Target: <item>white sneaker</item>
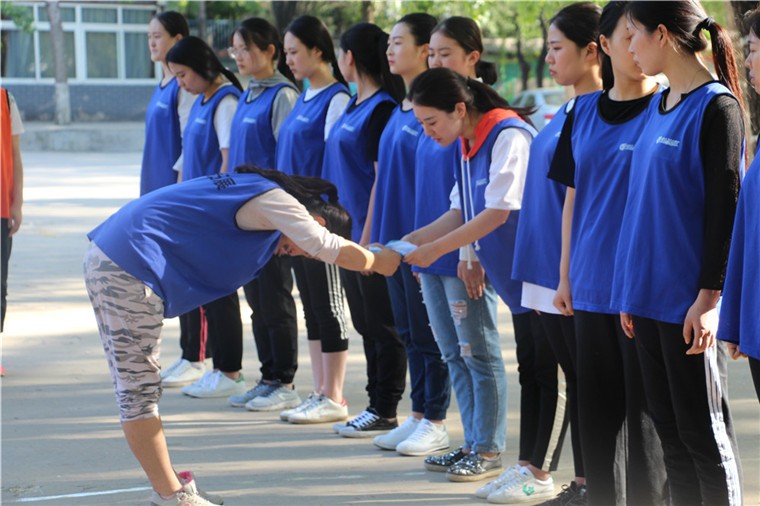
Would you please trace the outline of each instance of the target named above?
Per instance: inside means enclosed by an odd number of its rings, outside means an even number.
[[[426,419],[420,421],[415,430],[407,439],[401,442],[396,446],[396,450],[399,454],[409,456],[421,456],[428,455],[450,448],[450,443],[448,434],[444,424],[435,424]]]
[[[508,481],[520,474],[520,470],[522,466],[518,464],[515,464],[505,470],[494,480],[489,482],[478,489],[475,493],[476,497],[483,499],[487,499],[490,494],[503,486]]]
[[[162,380],[172,374],[174,370],[182,363],[184,359],[180,356],[179,358],[175,360],[172,364],[165,368],[161,368],[160,377]]]
[[[197,398],[210,398],[227,397],[237,394],[241,394],[245,392],[245,379],[241,373],[239,380],[233,380],[224,375],[221,371],[215,371],[206,375],[197,382],[182,389],[182,393],[189,396]]]
[[[271,386],[275,387],[267,392],[254,398],[245,405],[245,408],[250,411],[278,411],[289,408],[293,408],[303,402],[294,387],[286,387],[278,383]]]
[[[527,502],[533,502],[539,499],[547,498],[551,498],[555,496],[553,480],[551,477],[543,481],[537,480],[529,469],[525,467],[521,467],[518,474],[514,476],[495,491],[486,496],[489,503],[504,504],[509,504]]]
[[[413,416],[409,416],[404,423],[387,433],[382,435],[376,436],[373,440],[374,445],[385,450],[396,450],[397,445],[408,438],[415,431],[421,421]]]
[[[185,479],[180,477],[182,487],[179,492],[167,499],[162,498],[157,492],[153,491],[151,498],[151,506],[213,506],[224,503],[220,498],[219,502],[213,502],[208,499],[198,490],[192,477]]]
[[[288,421],[295,424],[304,424],[321,423],[345,420],[348,416],[348,412],[347,405],[337,403],[326,396],[322,395],[304,410],[293,414],[289,416]]]
[[[293,408],[287,409],[281,412],[279,416],[281,421],[288,421],[290,416],[295,413],[300,412],[306,409],[315,401],[319,398],[320,394],[316,392],[311,392],[306,399],[297,406]]]
[[[275,388],[275,385],[259,381],[256,386],[244,393],[229,397],[228,402],[232,407],[245,407],[247,403],[256,397],[263,395]]]
[[[173,364],[169,367],[174,367],[170,374],[162,378],[162,387],[178,387],[191,384],[197,381],[203,377],[205,370],[205,365],[201,362],[195,364],[184,359],[180,359],[180,363],[175,366]]]

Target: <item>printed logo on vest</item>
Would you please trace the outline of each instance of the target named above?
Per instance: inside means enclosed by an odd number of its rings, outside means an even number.
[[[634,145],[629,143],[622,143],[621,145],[620,143],[619,150],[622,151],[633,151],[634,149]]]
[[[234,178],[229,174],[218,174],[211,176],[207,176],[210,181],[216,186],[218,191],[220,191],[224,189],[237,184]]]
[[[169,109],[169,105],[163,102],[159,101],[157,101],[156,105],[158,108],[165,109]]]
[[[405,125],[402,127],[402,131],[403,131],[415,137],[416,137],[419,135],[419,131],[416,131],[407,125]]]
[[[195,121],[195,123],[203,124],[203,125],[207,124],[207,120],[202,118],[196,118]]]
[[[346,130],[350,132],[354,132],[355,131],[355,127],[352,126],[347,124],[343,124],[342,126],[341,124],[341,129],[342,129]]]
[[[296,116],[296,120],[297,120],[304,123],[310,123],[310,118],[299,114],[300,115]]]
[[[476,181],[476,186],[482,186],[487,184],[488,182],[487,178],[482,178],[477,180]]]
[[[656,141],[656,144],[663,144],[667,146],[676,148],[680,146],[680,141],[661,136],[659,136]]]
[[[255,124],[257,123],[257,119],[255,118],[251,118],[247,117],[243,119],[243,123],[250,124]]]

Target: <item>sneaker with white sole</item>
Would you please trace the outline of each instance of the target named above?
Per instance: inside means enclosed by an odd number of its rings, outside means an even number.
[[[442,451],[450,447],[450,442],[447,430],[444,424],[435,424],[426,419],[420,421],[415,430],[408,438],[397,445],[396,450],[399,454],[407,456],[423,456]]]
[[[390,420],[382,417],[371,407],[369,407],[355,418],[347,423],[346,426],[339,431],[340,436],[348,438],[368,438],[387,433],[396,428],[398,424],[396,420]]]
[[[184,359],[181,356],[173,362],[166,368],[162,368],[160,372],[160,377],[162,380],[172,374],[174,370],[182,363]]]
[[[191,384],[201,379],[206,371],[205,366],[202,362],[193,363],[181,358],[180,363],[175,367],[170,374],[162,378],[162,387],[179,387]]]
[[[587,506],[588,504],[587,490],[585,485],[578,485],[574,480],[568,485],[562,485],[562,491],[554,498],[538,504],[537,506]]]
[[[228,401],[231,406],[236,407],[244,408],[248,402],[257,397],[265,394],[275,388],[276,388],[276,385],[259,381],[255,387],[241,394],[230,396]]]
[[[454,482],[472,482],[487,479],[499,475],[503,469],[501,458],[487,459],[476,452],[470,452],[467,456],[449,468],[447,472],[447,480]]]
[[[237,394],[241,394],[245,392],[245,379],[241,373],[238,380],[233,380],[229,378],[220,371],[214,371],[197,382],[182,389],[182,393],[191,397],[200,398],[210,398],[227,397]]]
[[[368,414],[367,410],[364,410],[358,415],[345,422],[340,422],[332,425],[332,429],[335,434],[340,434],[340,431],[345,428],[350,424],[362,418],[367,416]]]
[[[462,446],[457,449],[442,455],[434,455],[426,457],[424,461],[425,468],[430,471],[439,472],[447,472],[449,468],[464,458],[467,454],[463,450]]]
[[[280,411],[284,409],[293,408],[301,404],[302,400],[293,386],[287,387],[278,382],[273,384],[273,388],[263,395],[258,396],[246,403],[245,408],[250,411]]]
[[[403,423],[386,434],[376,436],[373,440],[373,444],[378,447],[385,450],[396,450],[397,445],[408,438],[415,430],[420,422],[421,421],[413,416],[409,416]]]
[[[181,478],[182,488],[175,494],[168,498],[164,498],[154,491],[151,496],[151,506],[214,506],[221,503],[214,503],[203,497],[196,487],[194,479],[191,476],[187,482]]]
[[[348,417],[348,410],[345,401],[342,403],[338,403],[329,398],[324,395],[320,395],[320,397],[302,411],[293,414],[289,416],[288,421],[294,424],[306,424],[323,423],[344,420]]]
[[[525,467],[521,467],[518,475],[514,476],[495,491],[486,496],[489,503],[502,504],[510,504],[535,501],[539,499],[550,498],[555,495],[553,480],[550,476],[547,480],[537,480],[529,469]]]
[[[213,504],[218,505],[224,505],[224,501],[222,497],[214,494],[211,494],[197,487],[194,474],[190,471],[184,471],[176,473],[181,483],[184,486],[192,483],[191,487],[195,487],[196,493],[205,499]]]
[[[280,420],[287,422],[292,414],[300,412],[306,409],[315,401],[319,398],[320,394],[316,392],[311,392],[304,401],[303,401],[298,405],[292,408],[284,410],[279,414]]]
[[[518,476],[520,474],[521,464],[515,464],[505,470],[494,480],[489,482],[478,489],[475,493],[476,497],[482,499],[486,499],[493,492],[499,489],[507,482]]]

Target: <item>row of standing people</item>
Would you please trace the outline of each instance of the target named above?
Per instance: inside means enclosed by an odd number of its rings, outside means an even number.
[[[734,100],[696,61],[695,53],[705,45],[699,30],[719,31],[698,6],[675,1],[676,14],[660,7],[612,2],[601,15],[592,4],[577,4],[560,11],[550,25],[548,63],[557,83],[573,86],[576,96],[538,136],[505,102],[476,100],[488,94],[478,82],[435,71],[414,86],[409,100],[402,98],[414,79],[431,66],[445,65],[471,79],[485,73],[480,36],[467,38],[474,22],[452,17],[439,25],[424,15],[406,16],[387,37],[374,25],[357,25],[343,35],[337,60],[325,28],[312,17],[293,21],[284,35],[288,70],[312,83],[277,129],[276,98],[296,92],[283,78],[273,90],[258,76],[238,104],[256,104],[259,109],[230,127],[230,158],[237,134],[242,158],[225,164],[254,163],[297,174],[320,175],[336,183],[354,220],[352,238],[361,244],[403,237],[422,246],[405,259],[420,272],[424,306],[408,264],[386,280],[379,275],[339,274],[315,261],[318,280],[295,271],[304,304],[314,376],[314,394],[284,415],[289,421],[333,421],[348,416],[342,392],[347,341],[343,324],[337,350],[318,334],[313,302],[322,303],[342,325],[340,279],[345,288],[354,324],[363,338],[367,365],[369,406],[363,413],[335,430],[350,437],[373,435],[378,446],[408,454],[425,454],[449,447],[444,425],[450,380],[460,403],[466,444],[450,454],[426,458],[427,468],[445,470],[451,480],[475,480],[502,474],[477,493],[495,502],[515,502],[529,481],[532,499],[553,494],[551,479],[565,427],[557,377],[558,362],[567,380],[576,477],[562,500],[585,494],[585,478],[591,482],[589,497],[595,504],[653,504],[667,501],[667,489],[676,503],[689,504],[697,492],[705,504],[738,494],[738,458],[729,451],[733,442],[727,405],[716,399],[723,425],[720,443],[723,474],[703,470],[716,446],[705,440],[703,391],[674,411],[658,398],[653,424],[644,406],[666,378],[642,382],[642,367],[649,377],[678,361],[669,354],[666,361],[646,348],[647,362],[639,360],[641,341],[657,334],[643,317],[681,327],[683,306],[650,296],[655,286],[613,293],[615,251],[621,263],[631,258],[626,275],[665,283],[674,271],[651,251],[630,255],[649,241],[616,247],[624,212],[633,227],[654,220],[646,211],[664,197],[646,188],[636,210],[619,195],[627,193],[632,149],[661,100],[663,112],[675,107],[645,74],[663,72],[677,88],[681,67],[692,69],[692,81],[679,90],[685,96],[706,94],[699,118],[715,96],[722,121],[726,143],[706,156],[732,169],[705,173],[704,188],[729,194],[710,198],[707,244],[725,245],[730,233],[732,175],[740,173],[735,146],[742,138]],[[495,325],[495,301],[498,293],[513,312],[522,390],[520,463],[502,472],[499,454],[504,450],[506,383]],[[268,63],[271,77],[280,54],[275,38],[257,40],[246,33],[265,33],[265,25],[243,25],[233,36],[234,53],[241,73],[258,56]],[[672,45],[690,50],[675,57],[645,68],[630,39],[650,40],[663,25]],[[267,397],[296,403],[291,376],[266,378],[248,394],[231,401],[254,408]],[[703,290],[719,290],[722,278],[720,253],[704,253],[699,285]],[[407,359],[412,380],[412,416],[399,426],[395,410],[404,388]],[[624,338],[616,317],[619,309],[642,317],[633,341]],[[167,62],[185,88],[206,93],[183,80],[193,60],[169,55]],[[263,367],[267,343],[276,362],[274,344],[288,343],[286,353],[294,353],[296,338],[263,340],[254,332]],[[289,266],[279,267],[267,289],[288,292]],[[697,357],[719,373],[721,347]],[[463,96],[434,94],[446,78],[452,91],[464,83]],[[680,273],[668,286],[684,286],[680,297],[692,290]],[[357,84],[357,95],[350,99],[341,74]],[[615,442],[625,422],[626,440],[622,452]],[[245,288],[254,313],[268,317]],[[599,79],[599,54],[607,71],[605,83]],[[601,171],[612,164],[624,168],[612,176]],[[271,92],[267,100],[258,101],[257,86]],[[704,350],[708,341],[695,338],[694,352]],[[679,434],[685,418],[700,421]],[[474,242],[482,268],[466,245]],[[239,366],[228,379],[240,384]],[[670,114],[676,126],[685,124],[679,114]],[[457,137],[464,138],[460,164]],[[627,481],[613,472],[627,469]],[[318,127],[299,138],[312,122]],[[659,123],[655,140],[665,137]]]

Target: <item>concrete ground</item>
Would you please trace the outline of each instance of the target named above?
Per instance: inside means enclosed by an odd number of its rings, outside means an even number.
[[[10,270],[9,310],[2,342],[2,363],[7,370],[2,382],[2,504],[79,505],[146,505],[150,486],[127,448],[120,430],[111,384],[82,278],[81,261],[86,245],[85,233],[137,193],[139,154],[84,154],[29,152],[23,154],[27,171],[23,228],[14,241]],[[480,484],[452,484],[442,474],[425,472],[419,458],[409,458],[378,450],[368,441],[343,439],[332,434],[329,425],[295,426],[278,421],[275,414],[257,414],[229,407],[224,399],[197,400],[182,396],[177,390],[166,390],[160,406],[173,459],[178,470],[193,469],[204,489],[223,495],[229,505],[296,505],[375,504],[458,505],[479,502],[472,494]],[[745,361],[730,364],[731,402],[738,432],[744,475],[745,504],[760,504],[760,411]],[[508,466],[516,460],[519,398],[513,337],[507,310],[502,305],[500,315],[504,355],[509,375],[509,412],[507,449],[503,460]],[[351,412],[358,413],[365,404],[362,345],[353,333],[346,393]],[[164,364],[179,356],[177,320],[167,320],[164,332]],[[250,330],[246,323],[244,373],[251,383],[257,378],[257,361]],[[302,324],[300,364],[297,385],[302,394],[308,393],[311,375]],[[572,478],[572,460],[568,440],[555,477],[557,491]],[[453,402],[448,425],[453,445],[461,442],[461,425]],[[399,407],[404,417],[410,406],[406,396]],[[249,318],[243,302],[244,323]]]

